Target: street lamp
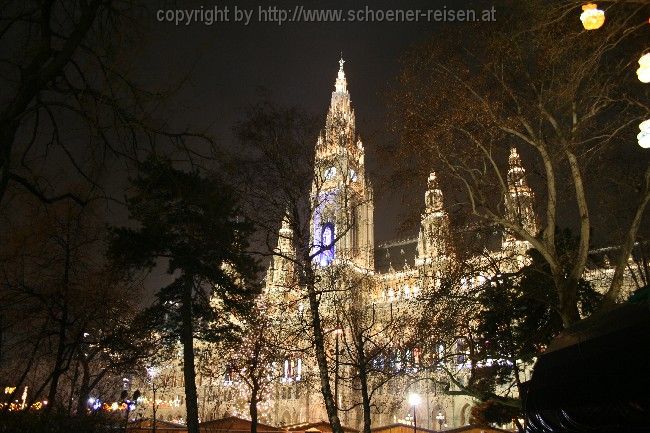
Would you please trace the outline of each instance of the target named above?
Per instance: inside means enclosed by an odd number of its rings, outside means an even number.
[[[443,425],[445,420],[445,416],[443,415],[441,411],[440,410],[436,416],[439,426],[439,430],[442,430]]]
[[[421,402],[421,398],[419,394],[415,393],[411,393],[408,398],[408,401],[409,405],[413,407],[413,433],[417,433],[417,427],[416,408]]]
[[[153,397],[152,408],[153,415],[152,428],[152,433],[156,433],[156,394],[155,377],[159,374],[158,368],[152,366],[152,367],[147,368],[147,373],[151,381]]]
[[[141,394],[139,390],[134,391],[131,401],[128,397],[128,392],[125,388],[121,393],[120,398],[121,404],[123,405],[125,410],[124,431],[126,433],[128,429],[129,414],[135,409],[137,402]],[[118,407],[118,403],[114,402],[113,405],[115,406],[114,411]]]

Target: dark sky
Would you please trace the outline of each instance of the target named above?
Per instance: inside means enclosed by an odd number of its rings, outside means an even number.
[[[259,86],[266,88],[276,102],[299,106],[311,114],[325,117],[342,51],[345,61],[345,69],[357,121],[357,131],[364,141],[370,177],[375,186],[375,243],[416,234],[418,228],[397,229],[405,221],[416,221],[422,206],[426,179],[422,178],[420,190],[385,190],[381,178],[390,171],[390,160],[378,158],[377,149],[396,140],[387,133],[388,100],[386,92],[400,70],[399,58],[413,45],[431,38],[443,38],[456,33],[445,30],[467,31],[468,41],[475,26],[465,22],[365,22],[286,22],[279,26],[277,22],[260,22],[257,9],[274,7],[291,11],[298,6],[313,10],[341,10],[345,13],[368,8],[376,11],[401,10],[434,10],[449,11],[471,9],[478,13],[493,6],[491,1],[436,0],[341,2],[301,2],[293,1],[231,1],[223,2],[179,1],[161,2],[142,11],[140,32],[142,36],[135,45],[127,48],[129,59],[145,87],[159,89],[180,83],[173,97],[161,109],[162,115],[183,128],[187,125],[215,136],[227,146],[232,146],[231,126],[242,116],[244,107],[260,99]],[[229,7],[229,22],[214,22],[211,26],[194,20],[189,25],[157,20],[157,16],[171,10],[207,10],[216,7],[220,10]],[[233,20],[234,7],[254,11],[248,26]],[[487,24],[497,30],[510,11],[503,7],[509,1],[500,1],[495,14],[496,22]],[[608,225],[594,217],[595,238],[607,242]],[[562,220],[565,225],[575,221],[575,203],[570,201]],[[633,156],[613,154],[614,162],[636,161]],[[446,190],[444,195],[452,202],[454,191]],[[638,155],[638,149],[633,145],[624,148]],[[528,166],[529,175],[534,175],[534,167]],[[591,191],[598,196],[602,190],[597,188]],[[610,213],[594,212],[596,216]]]
[[[345,69],[357,121],[357,130],[365,143],[371,178],[378,184],[384,166],[376,157],[377,146],[391,139],[386,133],[386,88],[399,71],[399,58],[411,45],[432,36],[444,25],[467,26],[463,23],[434,23],[430,22],[384,23],[287,22],[282,25],[256,20],[258,8],[271,6],[292,9],[298,4],[310,9],[330,9],[357,10],[369,7],[375,10],[406,9],[482,8],[491,4],[485,2],[433,1],[304,2],[172,2],[169,7],[152,8],[143,15],[143,37],[139,45],[134,48],[136,68],[144,81],[154,86],[186,79],[166,108],[168,116],[180,125],[187,123],[199,129],[206,129],[229,144],[232,140],[230,130],[245,106],[257,100],[259,85],[269,90],[273,99],[284,104],[297,105],[316,115],[325,116],[333,87],[341,51],[346,61]],[[207,25],[196,21],[188,25],[157,21],[158,9],[210,9],[214,6],[230,8],[230,22]],[[400,218],[394,205],[398,198],[379,189],[376,199],[376,237],[379,241],[405,235],[395,231]],[[254,9],[253,19],[249,25],[232,22],[232,13],[235,5],[242,9]],[[417,192],[419,202],[426,182],[423,178],[421,191]]]

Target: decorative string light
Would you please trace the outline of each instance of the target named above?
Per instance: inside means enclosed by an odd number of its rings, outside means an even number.
[[[589,3],[582,6],[583,11],[580,16],[580,19],[584,28],[587,30],[594,30],[598,29],[604,25],[605,19],[605,14],[603,10],[598,9],[597,4],[593,3]]]
[[[639,63],[639,67],[636,72],[639,80],[643,83],[650,83],[650,51],[641,56],[638,62]]]
[[[650,119],[647,119],[639,124],[639,128],[641,132],[637,135],[638,143],[642,148],[650,148]]]

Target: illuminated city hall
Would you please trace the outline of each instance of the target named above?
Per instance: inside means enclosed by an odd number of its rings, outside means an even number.
[[[418,236],[378,245],[374,244],[373,189],[366,172],[364,146],[355,128],[355,116],[341,58],[324,129],[316,140],[314,177],[311,194],[312,212],[310,228],[315,267],[323,274],[322,284],[327,284],[327,275],[333,268],[357,282],[351,289],[367,311],[372,310],[377,317],[372,326],[379,330],[385,329],[395,348],[393,360],[379,357],[375,361],[377,370],[392,370],[371,383],[373,392],[372,426],[384,426],[397,423],[412,424],[415,416],[418,427],[439,430],[462,426],[469,423],[473,399],[458,392],[458,387],[437,369],[419,368],[424,351],[417,347],[399,350],[399,338],[409,338],[410,314],[417,314],[417,297],[425,289],[436,284],[453,258],[453,246],[449,244],[450,220],[444,205],[444,187],[433,172],[422,182],[424,199]],[[275,367],[280,373],[259,404],[259,421],[269,425],[289,427],[328,420],[319,385],[316,362],[304,351],[288,356]],[[325,294],[321,303],[328,341],[332,382],[343,426],[359,429],[364,424],[359,393],[350,377],[340,324],[339,304],[345,301]],[[276,251],[267,271],[262,302],[274,306],[269,314],[277,314],[287,323],[297,320],[308,306],[297,297],[292,243],[293,232],[286,218],[280,226]],[[235,379],[225,363],[222,375],[207,376],[198,369],[199,412],[202,422],[230,415],[248,418],[248,390]],[[510,209],[506,209],[508,217],[515,219],[530,232],[535,232],[534,193],[527,183],[525,171],[516,149],[511,148],[508,160],[507,177]],[[527,263],[526,252],[530,245],[500,230],[498,246],[488,253],[506,270],[518,269]],[[161,419],[174,420],[184,415],[182,375],[179,369],[172,384],[161,393],[158,415]],[[459,345],[447,362],[461,380],[469,363]],[[478,276],[461,284],[480,284],[485,277]],[[588,271],[608,275],[612,270],[607,267]],[[486,260],[485,256],[476,256],[476,263]],[[433,347],[433,351],[445,351],[444,347]]]

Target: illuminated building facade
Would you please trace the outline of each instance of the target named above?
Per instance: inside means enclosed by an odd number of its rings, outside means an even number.
[[[341,58],[324,130],[317,138],[311,200],[313,210],[310,225],[311,247],[320,281],[324,284],[329,270],[343,270],[334,286],[342,281],[358,281],[351,289],[355,302],[360,302],[379,316],[377,329],[386,326],[388,316],[402,327],[386,338],[393,338],[398,349],[400,336],[407,338],[410,324],[416,320],[418,295],[429,286],[437,284],[454,258],[454,246],[450,244],[450,219],[444,204],[443,190],[435,173],[431,173],[427,179],[418,237],[374,246],[373,190],[365,169],[364,146],[356,131],[354,114]],[[407,401],[408,394],[417,393],[422,399],[415,409],[419,427],[436,430],[461,426],[469,423],[470,409],[474,402],[470,397],[452,393],[457,390],[441,372],[418,370],[419,358],[425,355],[418,347],[402,350],[396,360],[377,357],[378,368],[390,363],[398,374],[380,385],[373,384],[373,425],[377,426],[400,422],[413,422],[413,409]],[[260,422],[278,426],[286,426],[327,420],[320,392],[315,361],[300,351],[274,366],[280,373],[275,384],[264,394],[259,406]],[[278,320],[290,322],[306,311],[305,301],[301,301],[294,265],[293,232],[286,217],[279,228],[276,252],[266,273],[264,301],[274,305]],[[346,363],[339,307],[346,300],[325,293],[321,305],[329,347],[328,352],[336,400],[342,410],[340,416],[344,425],[360,429],[362,420],[358,391],[345,384],[352,370]],[[225,366],[225,376],[198,374],[200,416],[204,421],[230,415],[246,417],[248,413],[248,392]],[[526,173],[517,150],[512,148],[508,157],[507,195],[504,199],[506,217],[534,233],[537,229],[534,209],[534,195],[526,180]],[[499,248],[489,253],[490,259],[502,264],[504,270],[514,271],[527,263],[525,253],[531,245],[499,230]],[[182,374],[178,370],[168,396],[162,398],[161,417],[176,420],[183,412]],[[601,281],[614,271],[606,265],[588,270],[588,278]],[[466,368],[467,359],[461,354],[453,360],[455,369]],[[482,276],[478,276],[460,285],[480,284]],[[476,256],[477,266],[487,258]],[[429,350],[443,351],[441,346]]]

